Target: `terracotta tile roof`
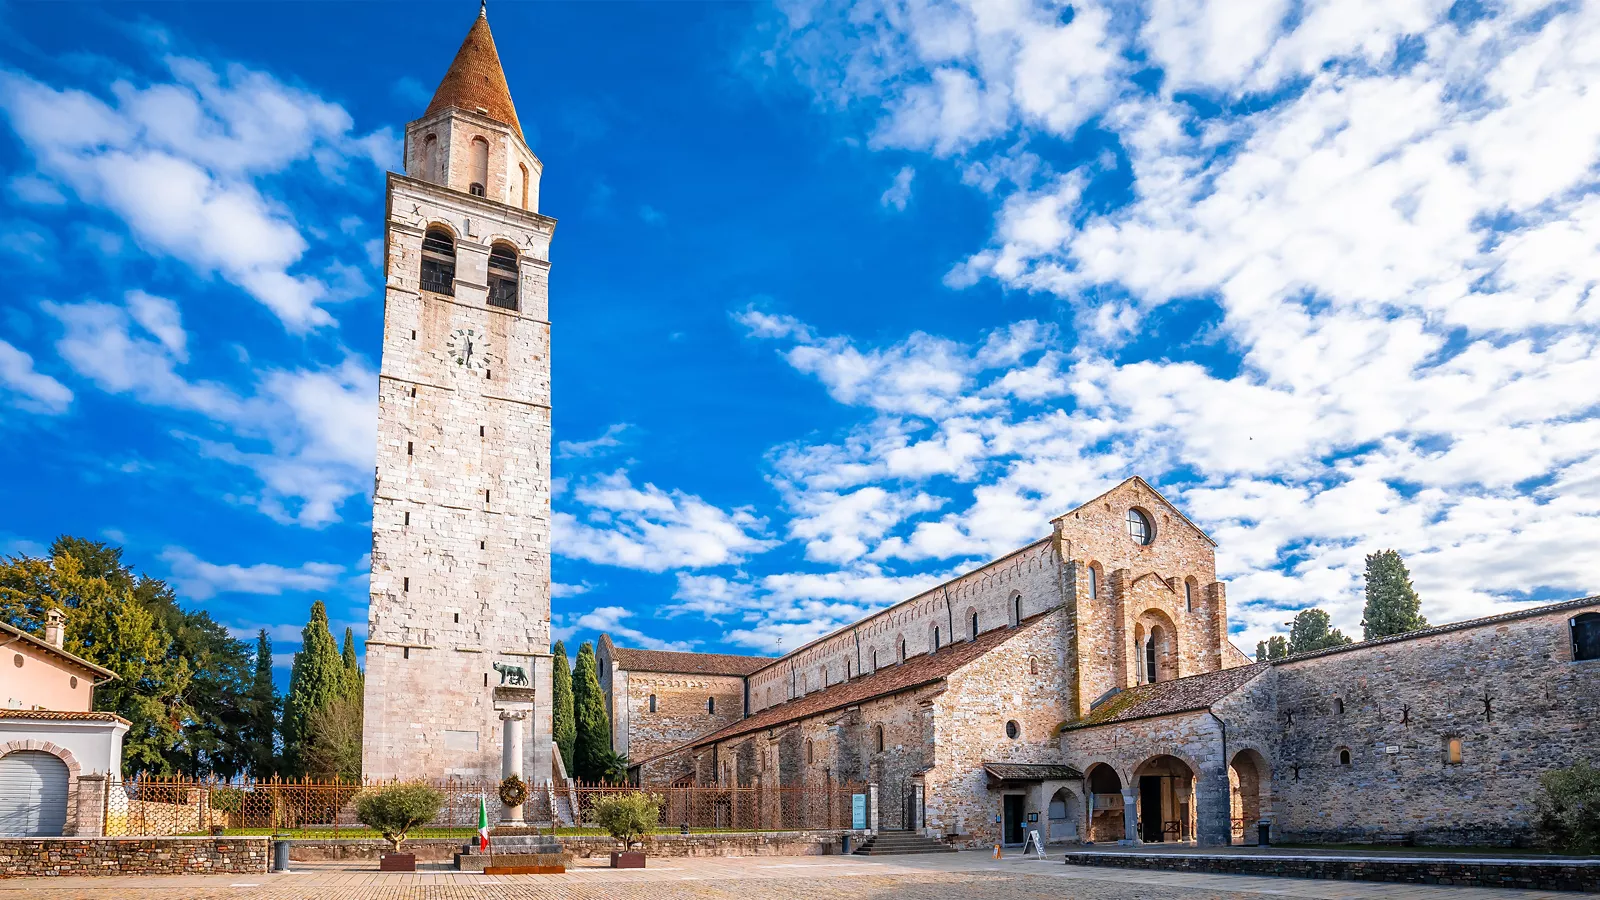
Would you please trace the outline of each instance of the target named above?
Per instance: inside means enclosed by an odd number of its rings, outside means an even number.
[[[510,126],[519,138],[524,137],[485,14],[480,11],[425,112],[424,117],[451,107],[472,111],[481,111],[491,119]]]
[[[774,660],[770,657],[615,648],[612,656],[618,668],[626,671],[715,675],[746,676],[762,668]]]
[[[30,633],[4,622],[0,622],[0,635],[9,634],[24,641],[28,645],[80,667],[89,672],[101,676],[106,680],[114,680],[117,676],[113,671],[58,647]],[[10,642],[0,640],[0,646]]]
[[[1027,632],[1049,613],[1041,613],[1024,622],[1021,627],[1004,627],[981,633],[977,639],[951,644],[935,653],[914,656],[900,664],[883,667],[876,671],[761,711],[659,756],[769,728],[939,681],[958,669],[1009,640]]]
[[[1304,660],[1386,644],[1395,643],[1453,631],[1499,624],[1505,622],[1553,613],[1592,607],[1600,608],[1600,596],[1591,596],[1484,617],[1443,624],[1405,633],[1304,653],[1272,661],[1274,665]]]
[[[1071,766],[1050,764],[1028,764],[984,762],[983,767],[988,774],[999,780],[1019,780],[1023,781],[1081,779],[1083,774]]]
[[[61,721],[99,721],[116,722],[126,725],[130,724],[128,720],[109,712],[100,712],[44,710],[0,709],[0,719],[15,719]]]
[[[1081,719],[1064,724],[1060,730],[1064,731],[1138,719],[1206,709],[1264,672],[1271,664],[1258,663],[1174,680],[1140,685],[1125,690],[1107,699]]]

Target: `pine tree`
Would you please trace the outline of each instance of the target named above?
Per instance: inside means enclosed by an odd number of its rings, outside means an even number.
[[[1280,635],[1274,635],[1267,640],[1258,642],[1256,653],[1256,662],[1262,662],[1285,658],[1288,654],[1287,643],[1284,637]]]
[[[308,726],[313,713],[344,695],[344,662],[329,628],[325,606],[319,599],[312,604],[310,618],[302,633],[302,649],[295,654],[288,695],[285,700],[283,714],[284,766],[290,774],[304,774],[303,745],[308,736]]]
[[[1336,628],[1331,628],[1331,619],[1327,612],[1317,608],[1300,611],[1293,620],[1287,647],[1287,654],[1292,655],[1351,644],[1352,640]]]
[[[1363,618],[1364,637],[1369,640],[1400,634],[1428,627],[1427,621],[1420,613],[1420,600],[1412,585],[1409,573],[1400,555],[1391,549],[1366,556],[1366,600]]]
[[[573,684],[571,665],[563,642],[556,642],[553,651],[552,688],[553,710],[553,738],[560,751],[565,768],[569,776],[574,774],[574,756],[576,744],[576,729]]]
[[[124,775],[143,773],[166,775],[178,773],[167,752],[184,743],[184,724],[192,717],[183,697],[192,677],[186,659],[168,659],[171,639],[152,613],[125,591],[95,597],[77,606],[69,620],[67,649],[117,672],[118,678],[101,684],[95,691],[95,708],[116,713],[131,722],[124,740],[122,766]]]
[[[249,718],[245,736],[248,743],[251,756],[249,763],[250,774],[257,779],[266,779],[277,772],[277,718],[280,705],[273,679],[272,652],[267,630],[263,628],[258,634],[255,658],[254,677],[251,684],[248,701]]]
[[[596,657],[592,645],[585,641],[580,647],[573,676],[573,688],[576,730],[574,759],[577,778],[597,782],[604,778],[612,765],[611,729],[597,675]]]

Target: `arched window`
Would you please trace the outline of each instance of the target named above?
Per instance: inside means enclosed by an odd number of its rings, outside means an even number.
[[[899,656],[899,660],[902,664],[907,660],[907,641],[902,637],[900,641]]]
[[[526,165],[519,164],[521,180],[521,206],[524,210],[528,210],[529,194],[529,172]]]
[[[1127,528],[1130,536],[1138,545],[1148,545],[1153,541],[1154,529],[1149,519],[1140,509],[1130,508],[1127,512]]]
[[[941,639],[940,630],[936,625],[932,632],[932,648],[935,653],[941,648]]]
[[[815,760],[814,747],[813,741],[807,740],[805,745],[806,761],[809,764],[814,764]]]
[[[436,134],[428,134],[424,139],[418,177],[423,180],[433,181],[437,178],[438,142]]]
[[[506,309],[515,310],[519,309],[518,297],[519,273],[518,253],[511,244],[497,241],[491,248],[488,266],[488,305]]]
[[[971,614],[971,638],[976,639],[980,632],[979,616],[977,612],[974,610]]]
[[[426,231],[422,246],[420,277],[422,290],[453,296],[456,259],[454,240],[450,231],[440,226],[430,226]]]
[[[1334,700],[1334,705],[1335,713],[1340,715],[1344,714],[1344,705],[1341,698],[1335,697]]]
[[[657,712],[657,696],[651,693],[648,697],[648,711],[652,713]]]
[[[708,697],[707,704],[707,708],[708,714],[715,714],[715,697]]]
[[[1339,748],[1337,756],[1339,766],[1351,766],[1351,753],[1349,749],[1345,748]]]
[[[1037,675],[1039,670],[1037,657],[1030,657],[1029,664],[1030,674]]]
[[[469,186],[469,192],[475,196],[485,197],[488,178],[488,167],[489,145],[484,138],[475,136],[471,142],[471,182]]]
[[[877,648],[872,648],[870,652],[870,659],[873,672],[876,672],[878,665],[878,652]]]
[[[1600,659],[1600,613],[1584,613],[1570,620],[1570,627],[1574,660],[1579,661]]]
[[[1147,683],[1156,683],[1158,675],[1158,646],[1157,642],[1159,629],[1153,627],[1145,643],[1145,659],[1146,679]]]
[[[880,724],[875,727],[875,738],[876,752],[880,753],[884,752],[885,746],[884,727]]]
[[[1092,564],[1088,568],[1088,588],[1089,598],[1093,600],[1098,598],[1099,573],[1098,568]]]
[[[1462,763],[1463,759],[1463,743],[1461,739],[1452,737],[1447,739],[1445,749],[1445,763],[1449,765],[1458,765]]]
[[[1193,586],[1191,582],[1186,580],[1184,583],[1184,591],[1186,607],[1186,612],[1193,612]]]
[[[1013,608],[1013,624],[1020,624],[1023,618],[1022,611],[1022,599],[1020,594],[1014,597],[1012,602]]]

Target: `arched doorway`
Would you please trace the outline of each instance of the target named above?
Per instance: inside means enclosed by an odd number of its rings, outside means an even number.
[[[0,757],[0,836],[52,837],[63,835],[66,824],[70,774],[67,764],[55,755],[37,750],[21,750]]]
[[[1236,753],[1229,767],[1231,836],[1232,844],[1255,844],[1258,839],[1257,823],[1267,815],[1270,809],[1270,769],[1260,753],[1252,749],[1245,749]]]
[[[1146,843],[1188,841],[1194,837],[1194,776],[1189,766],[1177,757],[1162,755],[1147,760],[1134,770],[1138,794],[1137,811],[1140,838]]]
[[[1121,779],[1113,768],[1104,764],[1098,764],[1090,768],[1085,781],[1088,793],[1088,839],[1094,842],[1115,842],[1125,839],[1124,804]]]
[[[1047,806],[1047,828],[1046,843],[1073,842],[1079,841],[1079,823],[1081,816],[1079,800],[1074,792],[1064,787],[1057,790],[1052,796]]]

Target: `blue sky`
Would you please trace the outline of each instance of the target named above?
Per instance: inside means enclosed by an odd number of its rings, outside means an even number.
[[[1300,608],[1319,604],[1358,634],[1362,556],[1390,546],[1407,554],[1428,615],[1438,621],[1591,592],[1600,510],[1596,269],[1600,14],[1594,4],[1153,0],[1139,5],[928,2],[840,4],[491,4],[490,19],[529,143],[545,163],[540,211],[557,218],[553,275],[557,635],[584,640],[607,628],[625,645],[774,653],[1048,532],[1048,519],[1133,473],[1155,482],[1216,538],[1238,643],[1249,647]],[[61,532],[106,538],[241,635],[269,626],[286,656],[313,598],[327,599],[335,622],[363,631],[381,293],[377,265],[384,180],[405,122],[420,114],[476,11],[475,4],[39,4],[0,4],[0,256],[13,276],[0,320],[1,549],[35,553]]]

